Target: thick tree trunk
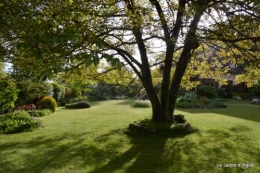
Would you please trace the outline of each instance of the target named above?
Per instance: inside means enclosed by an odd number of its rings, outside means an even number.
[[[197,48],[199,45],[196,34],[197,27],[204,10],[206,9],[202,6],[196,13],[190,25],[190,30],[189,30],[185,40],[184,48],[179,59],[171,85],[169,97],[169,111],[171,115],[174,115],[174,110],[178,94],[178,91],[180,87],[181,81],[192,55],[193,50]]]

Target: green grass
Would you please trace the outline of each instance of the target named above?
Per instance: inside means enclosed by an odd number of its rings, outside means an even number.
[[[146,173],[211,173],[228,172],[232,173],[249,172],[255,173],[260,171],[260,106],[239,101],[227,102],[228,108],[224,109],[178,109],[175,114],[184,114],[186,119],[193,125],[199,129],[198,132],[187,135],[180,135],[171,137],[143,134],[125,133],[128,124],[137,121],[151,117],[151,109],[143,108],[131,108],[132,100],[114,100],[108,101],[91,103],[92,107],[89,109],[81,109],[71,110],[60,108],[52,115],[42,117],[43,127],[33,131],[24,133],[7,135],[0,134],[0,172],[17,173],[58,173],[86,173],[112,173],[116,172],[129,173],[135,172]],[[226,164],[252,163],[253,167],[248,168],[242,167],[231,168],[217,167],[217,165]]]

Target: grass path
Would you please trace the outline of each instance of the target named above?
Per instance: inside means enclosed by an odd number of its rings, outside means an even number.
[[[115,173],[113,172],[132,173],[138,172],[147,173],[197,173],[242,172],[253,173],[260,172],[260,106],[252,105],[242,102],[227,102],[229,108],[225,109],[203,110],[181,109],[177,110],[176,114],[180,113],[185,115],[186,119],[200,130],[196,133],[184,136],[169,137],[152,135],[137,134],[133,135],[125,133],[128,124],[141,119],[150,118],[151,114],[150,108],[133,108],[129,106],[133,100],[112,100],[114,101],[95,102],[90,109],[74,110],[68,110],[60,107],[53,115],[42,117],[43,127],[31,132],[8,135],[0,135],[0,173],[46,173],[55,173],[59,172],[66,173],[86,173]],[[236,164],[234,168],[227,168],[225,164]]]

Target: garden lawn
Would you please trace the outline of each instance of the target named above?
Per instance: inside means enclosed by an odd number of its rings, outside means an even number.
[[[163,136],[151,134],[140,134],[126,133],[129,123],[151,117],[151,108],[134,108],[130,106],[133,100],[114,100],[110,101],[96,102],[88,109],[68,109],[60,108],[53,114],[42,118],[43,127],[30,132],[8,135],[0,134],[0,172],[7,173],[63,173],[113,173],[115,172],[128,173],[209,173],[230,172],[234,173],[247,172],[255,173],[260,172],[260,106],[238,101],[226,102],[229,108],[208,110],[204,109],[179,109],[174,113],[179,114],[184,114],[186,119],[194,126],[198,128],[198,132],[189,135]],[[224,164],[234,164],[228,167]]]

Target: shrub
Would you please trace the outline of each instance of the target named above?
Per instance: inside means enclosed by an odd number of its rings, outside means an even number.
[[[71,97],[72,95],[72,90],[69,88],[65,88],[65,97]]]
[[[210,101],[210,103],[208,105],[208,109],[219,108],[227,108],[227,104],[226,106],[224,103],[217,101]]]
[[[186,102],[181,102],[176,104],[176,108],[193,108],[194,107],[193,103],[189,102],[184,101]]]
[[[200,108],[205,108],[210,102],[211,101],[207,98],[205,97],[201,97],[199,98],[194,100],[194,103],[195,107]]]
[[[129,125],[129,132],[133,132],[134,133],[138,132],[139,133],[146,133],[162,135],[170,135],[187,134],[193,133],[197,131],[198,131],[198,129],[194,127],[189,123],[183,123],[186,122],[182,118],[182,123],[176,123],[172,124],[163,122],[159,123],[155,123],[147,119],[146,119],[139,121]],[[185,117],[181,117],[183,118]]]
[[[224,98],[225,96],[225,89],[223,88],[218,88],[216,89],[217,93],[217,96],[220,98]]]
[[[80,108],[78,109],[85,108],[90,108],[91,107],[89,103],[85,101],[82,101],[80,102],[68,104],[65,105],[65,108]]]
[[[16,111],[16,112],[5,114],[0,116],[0,132],[3,133],[16,133],[26,131],[30,131],[35,128],[39,127],[40,125],[39,121],[34,119],[30,116],[28,112],[24,111]]]
[[[186,102],[192,102],[195,98],[195,94],[192,92],[188,92],[186,93],[185,93],[184,97],[183,97]]]
[[[251,99],[251,98],[250,94],[246,93],[241,93],[240,95],[241,99],[246,100],[247,99]]]
[[[58,102],[63,98],[65,97],[65,87],[61,85],[60,85],[57,83],[52,83],[53,87],[53,97],[56,101],[57,102]]]
[[[182,101],[176,102],[176,108],[204,108],[202,109],[206,108],[210,109],[217,108],[226,108],[227,106],[221,102],[213,100],[208,99],[205,97],[200,97],[202,98],[195,99],[191,102],[183,100],[185,101]]]
[[[225,98],[232,98],[233,96],[232,92],[232,88],[230,86],[226,86],[225,89],[224,99]]]
[[[16,104],[22,105],[20,104],[28,104],[32,103],[36,104],[45,96],[52,95],[53,87],[50,83],[44,82],[33,82],[29,80],[17,80],[17,88],[20,90]]]
[[[258,84],[254,85],[252,87],[248,88],[248,92],[252,94],[251,95],[256,97],[260,97],[260,85]]]
[[[197,91],[197,95],[202,96],[204,96],[210,99],[218,97],[217,96],[217,89],[213,87],[209,86],[208,86],[203,85],[199,86]]]
[[[57,104],[54,98],[49,96],[47,96],[43,98],[38,104],[38,106],[39,106],[43,109],[48,109],[52,110],[53,113],[56,109],[57,108]]]
[[[132,105],[132,107],[139,108],[144,108],[151,107],[151,104],[149,100],[138,100],[134,101],[134,103]]]
[[[52,110],[48,109],[41,109],[39,110],[35,110],[31,111],[33,110],[27,111],[31,116],[36,117],[40,117],[52,114],[53,113]]]
[[[0,111],[4,111],[10,108],[14,108],[15,102],[16,101],[18,97],[19,89],[17,89],[16,85],[16,81],[7,77],[3,78],[0,77]]]
[[[185,101],[184,97],[179,97],[178,99],[177,97],[176,104],[177,104],[185,102]]]
[[[60,106],[65,106],[67,104],[74,103],[78,102],[85,101],[82,97],[70,98],[66,98],[66,97],[62,99],[61,98],[60,103],[59,101]]]

